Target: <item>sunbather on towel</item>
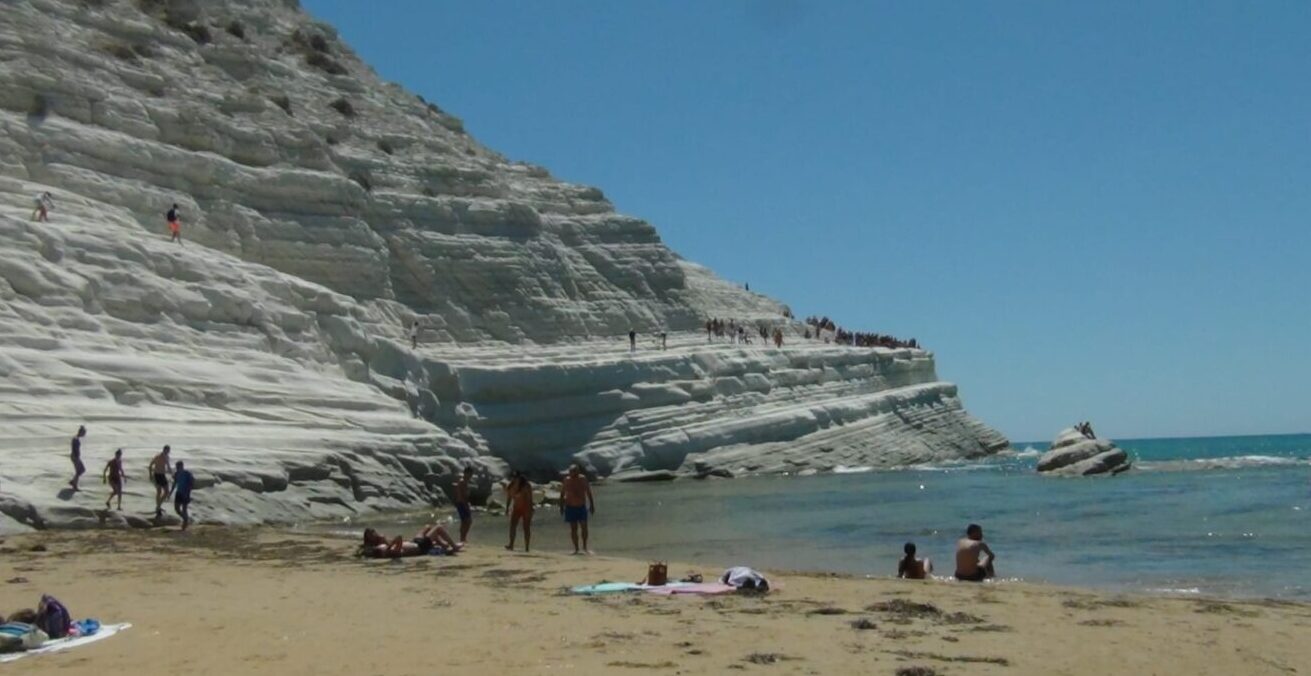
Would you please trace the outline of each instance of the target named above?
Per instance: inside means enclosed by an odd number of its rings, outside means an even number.
[[[372,528],[364,530],[361,554],[371,558],[397,558],[427,555],[439,546],[449,553],[453,553],[462,549],[449,535],[443,527],[437,524],[424,527],[417,536],[407,541],[401,536],[397,536],[390,541]]]

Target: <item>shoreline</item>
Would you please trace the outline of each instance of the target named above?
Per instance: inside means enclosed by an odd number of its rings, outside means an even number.
[[[1,547],[8,604],[34,604],[42,592],[60,597],[75,616],[134,624],[133,629],[103,642],[63,653],[25,658],[6,667],[15,673],[117,674],[174,673],[485,673],[490,663],[535,673],[564,668],[574,673],[706,673],[766,669],[783,673],[894,673],[916,666],[937,674],[1296,673],[1311,662],[1299,638],[1311,624],[1311,604],[1291,601],[1257,601],[1111,593],[1030,583],[973,584],[907,581],[830,573],[769,571],[779,588],[765,597],[670,598],[644,593],[583,597],[566,593],[570,585],[641,579],[647,562],[606,556],[581,557],[539,552],[510,554],[497,545],[475,544],[458,556],[379,561],[354,558],[350,541],[271,528],[199,527],[185,534],[172,529],[52,531],[7,537]],[[670,563],[672,580],[694,569],[711,579],[719,568]]]

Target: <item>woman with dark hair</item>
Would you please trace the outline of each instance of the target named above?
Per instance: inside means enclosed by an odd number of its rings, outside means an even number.
[[[510,516],[509,544],[505,548],[513,552],[518,527],[521,522],[524,536],[525,552],[530,551],[531,539],[531,525],[533,514],[533,486],[521,472],[516,471],[512,475],[510,480],[506,487],[507,502]]]
[[[416,537],[408,541],[398,535],[390,541],[374,529],[368,527],[363,534],[363,543],[360,550],[360,555],[372,558],[397,558],[427,555],[440,546],[449,554],[457,552],[460,548],[441,525],[434,524],[424,528]]]

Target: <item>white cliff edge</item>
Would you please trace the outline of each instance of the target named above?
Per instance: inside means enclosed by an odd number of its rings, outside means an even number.
[[[964,411],[954,385],[938,380],[932,353],[917,349],[857,349],[807,341],[782,304],[724,281],[664,247],[652,225],[616,212],[598,189],[560,182],[539,167],[509,161],[470,138],[457,118],[379,78],[324,26],[283,0],[15,0],[0,18],[0,248],[0,532],[62,526],[149,525],[153,505],[144,465],[166,442],[197,473],[197,517],[223,523],[298,522],[440,505],[461,466],[476,467],[479,500],[510,466],[544,477],[577,460],[600,476],[726,476],[905,464],[986,455],[1007,447],[1003,437]],[[783,329],[784,347],[709,342],[700,326],[710,316]],[[119,446],[128,458],[127,512],[105,511],[100,470]],[[79,424],[88,425],[82,493],[67,491],[69,440]],[[175,202],[183,214],[184,245],[169,244],[161,215]],[[31,221],[33,197],[48,190],[56,197],[50,223]],[[421,325],[418,349],[410,347],[407,325]],[[628,329],[641,333],[639,350],[629,354]]]

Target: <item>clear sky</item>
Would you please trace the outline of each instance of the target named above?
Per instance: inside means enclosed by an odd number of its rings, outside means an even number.
[[[790,304],[797,315],[828,314],[846,327],[918,338],[937,354],[941,377],[959,383],[966,407],[1016,440],[1047,439],[1075,420],[1090,419],[1108,437],[1311,432],[1311,2],[795,2],[790,0],[477,2],[302,0],[307,9],[329,23],[380,73],[462,117],[474,137],[512,158],[542,164],[562,179],[600,186],[620,211],[650,220],[675,251]]]

